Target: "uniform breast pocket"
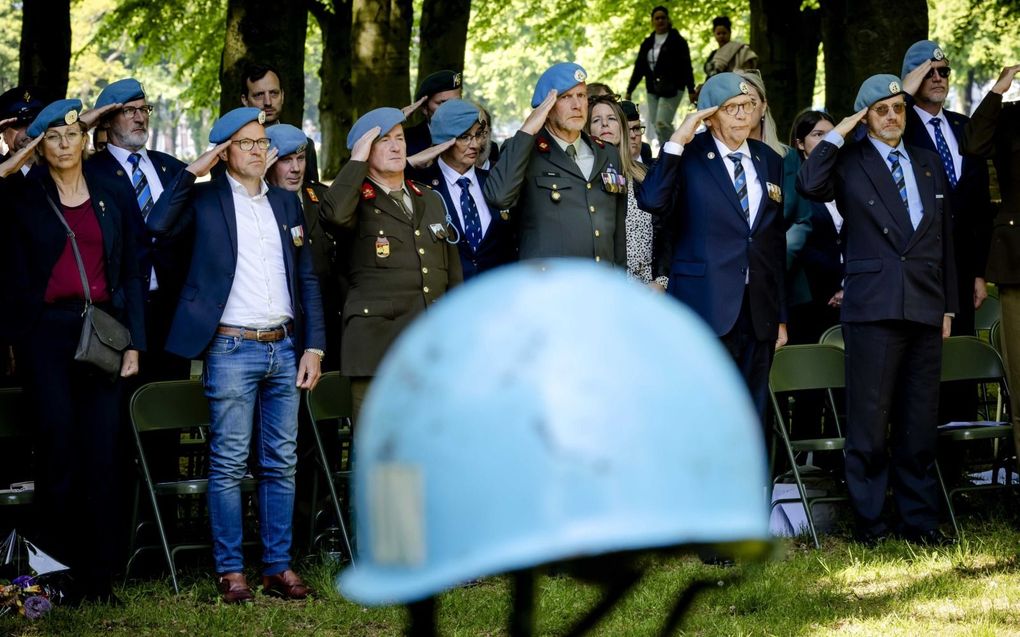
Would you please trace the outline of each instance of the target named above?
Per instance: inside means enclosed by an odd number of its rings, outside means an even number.
[[[547,193],[548,199],[554,203],[559,203],[564,195],[564,191],[570,190],[571,185],[563,179],[559,177],[548,177],[544,176],[535,178],[535,184],[541,193]]]
[[[382,268],[389,268],[400,267],[400,261],[407,256],[405,252],[409,249],[400,235],[391,229],[383,228],[373,228],[361,234],[360,239],[364,247],[374,258],[374,266]]]

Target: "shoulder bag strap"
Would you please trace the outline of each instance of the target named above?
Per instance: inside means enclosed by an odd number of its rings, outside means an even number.
[[[86,307],[92,305],[92,301],[88,282],[82,258],[76,241],[75,234],[68,224],[64,216],[61,212],[48,193],[44,191],[47,201],[64,228],[71,245],[81,279],[86,303]]]

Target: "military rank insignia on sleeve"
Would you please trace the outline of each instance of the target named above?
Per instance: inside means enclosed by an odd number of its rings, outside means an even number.
[[[314,203],[318,203],[319,201],[317,196],[314,191],[313,187],[306,187],[306,192],[310,200]]]

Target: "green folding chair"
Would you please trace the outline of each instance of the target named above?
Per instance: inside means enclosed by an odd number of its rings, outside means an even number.
[[[1001,320],[1001,307],[1000,300],[996,297],[990,296],[985,299],[980,308],[975,311],[975,335],[980,336],[990,330],[993,324]]]
[[[827,344],[835,346],[841,349],[845,349],[845,345],[841,325],[835,325],[824,331],[819,340],[819,344]]]
[[[791,467],[789,471],[775,477],[773,484],[793,478],[797,486],[799,497],[778,499],[772,502],[771,508],[784,503],[800,502],[804,508],[811,536],[816,548],[820,548],[812,508],[816,503],[846,501],[848,496],[840,495],[809,496],[804,484],[804,473],[816,474],[822,471],[816,467],[799,464],[798,454],[844,451],[845,442],[834,399],[834,390],[845,388],[845,363],[843,349],[831,344],[810,344],[783,347],[776,351],[770,374],[769,387],[770,398],[775,413],[774,428],[777,439],[782,443]],[[791,429],[783,415],[778,397],[782,393],[825,390],[837,437],[802,439],[793,439]]]
[[[19,388],[2,388],[0,392],[0,445],[7,453],[15,449],[19,453],[31,454],[32,448],[32,438],[23,391]],[[30,504],[34,501],[34,490],[13,491],[2,485],[7,493],[0,494],[0,506],[22,506]]]
[[[1001,321],[997,320],[992,325],[989,331],[989,341],[992,346],[1000,356],[1001,359],[1003,352],[1001,338]]]

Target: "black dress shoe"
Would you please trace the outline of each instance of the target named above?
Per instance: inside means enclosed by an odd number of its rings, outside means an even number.
[[[892,537],[886,529],[881,531],[856,531],[853,536],[853,541],[870,548],[879,545]]]
[[[922,531],[912,530],[903,532],[903,539],[911,543],[924,546],[937,547],[943,547],[957,544],[957,539],[944,533],[937,528]]]

